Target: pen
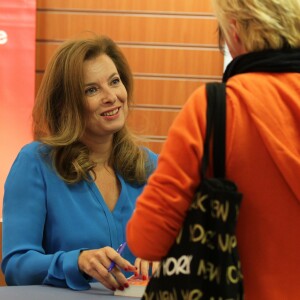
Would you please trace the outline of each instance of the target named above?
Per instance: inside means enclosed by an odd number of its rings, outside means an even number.
[[[121,255],[127,243],[125,242],[123,243],[118,247],[117,252]],[[108,269],[108,273],[109,271],[110,273],[116,264],[114,261],[112,261]]]

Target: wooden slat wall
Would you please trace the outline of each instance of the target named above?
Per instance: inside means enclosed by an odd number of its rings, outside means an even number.
[[[129,123],[138,134],[145,138],[144,144],[150,147],[155,152],[159,153],[171,124],[188,97],[197,87],[206,82],[221,80],[223,65],[223,58],[218,49],[217,23],[212,13],[209,0],[186,0],[182,1],[166,0],[153,0],[149,1],[129,0],[39,0],[37,1],[36,88],[38,89],[46,65],[53,52],[63,40],[79,36],[88,31],[109,36],[119,44],[127,58],[134,74],[135,84],[135,106],[129,118]]]

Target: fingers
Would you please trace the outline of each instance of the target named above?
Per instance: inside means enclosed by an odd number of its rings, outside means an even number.
[[[114,262],[117,267],[118,265],[118,268],[122,269],[125,271],[131,272],[135,272],[137,268],[128,261],[121,256],[118,252],[113,249],[109,247],[105,247],[107,257],[109,260],[109,265],[107,268],[109,269],[111,262]]]
[[[120,269],[135,271],[136,269],[132,264],[123,258],[112,248],[108,247],[105,247],[100,249],[94,250],[85,250],[81,252],[78,258],[78,266],[81,271],[94,278],[100,282],[109,289],[114,290],[118,289],[122,290],[129,286],[126,278]],[[108,269],[112,261],[115,261],[116,265],[109,273]]]
[[[136,270],[135,276],[139,275],[139,274],[141,275],[143,280],[146,280],[148,278],[149,268],[149,262],[145,260],[143,260],[139,258],[137,258],[135,262],[135,266],[137,267],[137,272]]]
[[[136,258],[135,263],[136,268],[137,266],[137,271],[135,272],[135,276],[141,276],[142,279],[145,280],[149,278],[150,270],[152,274],[157,270],[159,266],[159,262],[151,262],[144,260],[140,258]],[[151,267],[151,271],[150,269]]]
[[[112,272],[108,272],[106,268],[100,263],[96,264],[98,265],[91,265],[91,269],[88,271],[90,276],[94,278],[98,281],[102,283],[105,287],[114,291],[124,285],[118,282],[116,278],[113,274]],[[126,278],[123,279],[126,280]]]
[[[154,274],[159,267],[159,263],[161,262],[158,261],[154,261],[156,262],[152,262],[152,276]]]

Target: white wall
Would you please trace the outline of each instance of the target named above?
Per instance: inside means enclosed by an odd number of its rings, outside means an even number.
[[[231,62],[232,58],[230,54],[227,46],[225,44],[225,48],[224,63],[224,70],[226,69],[227,65]]]

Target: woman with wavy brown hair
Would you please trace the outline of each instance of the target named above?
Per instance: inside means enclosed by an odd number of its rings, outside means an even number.
[[[33,110],[33,132],[35,141],[23,147],[13,164],[5,184],[3,219],[3,256],[2,269],[8,285],[47,284],[81,290],[89,288],[89,281],[96,280],[112,290],[129,287],[125,277],[130,274],[124,271],[139,272],[146,276],[147,263],[135,258],[127,247],[121,257],[115,250],[125,239],[125,226],[135,207],[135,202],[157,162],[157,155],[139,145],[127,127],[126,122],[129,110],[132,103],[133,77],[127,61],[117,45],[109,37],[95,37],[78,39],[64,42],[55,53],[45,71]],[[117,264],[109,273],[108,268],[113,261]]]

